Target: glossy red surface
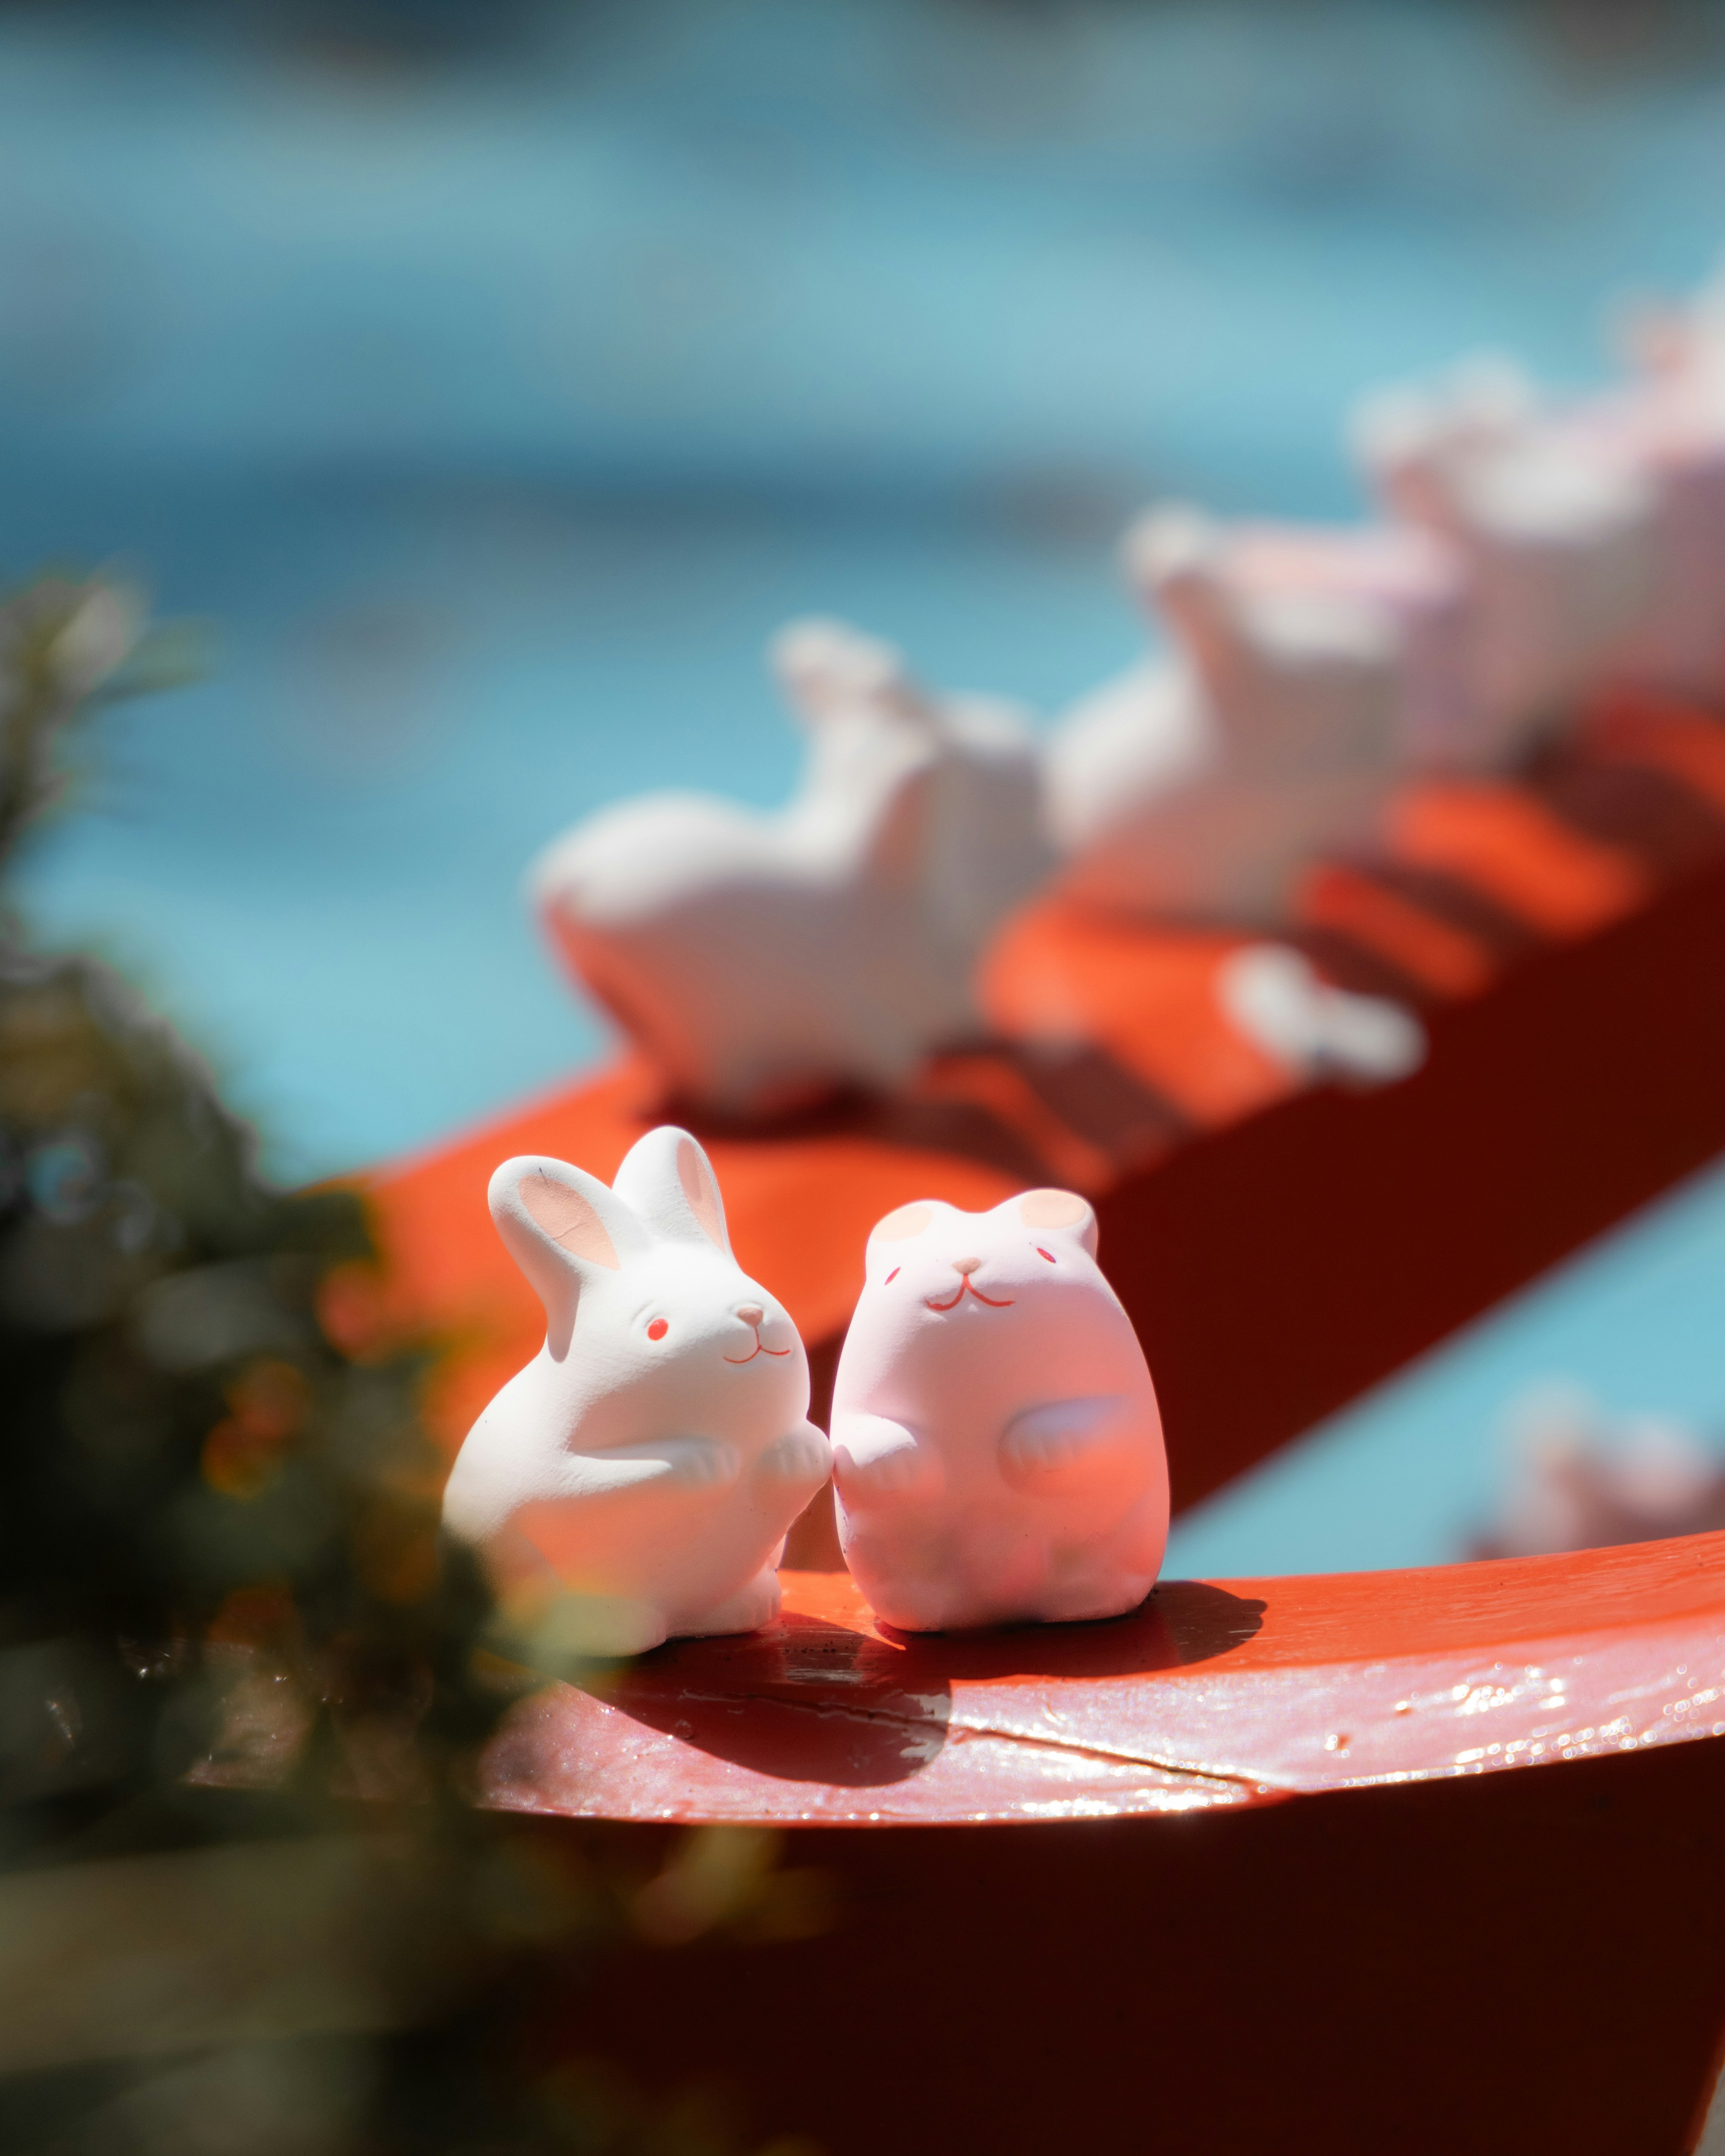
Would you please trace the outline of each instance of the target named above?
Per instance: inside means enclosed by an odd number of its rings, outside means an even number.
[[[1725,1534],[1554,1558],[1401,1573],[1218,1583],[1164,1582],[1139,1614],[1107,1623],[942,1635],[896,1635],[874,1620],[847,1575],[787,1573],[784,1614],[765,1631],[742,1638],[672,1642],[588,1691],[557,1686],[517,1708],[487,1763],[487,1800],[505,1808],[617,1820],[864,1825],[1020,1821],[1165,1813],[1266,1803],[1360,1786],[1538,1766],[1725,1734]]]
[[[785,1830],[779,1898],[713,1922],[674,1953],[637,1943],[612,1953],[590,1989],[543,1999],[545,2049],[621,2061],[650,2086],[716,2083],[765,2129],[811,2134],[827,2156],[1170,2148],[1219,2156],[1409,2156],[1552,2149],[1569,2156],[1679,2156],[1698,2131],[1725,2023],[1725,1964],[1714,1920],[1725,1875],[1725,1535],[1559,1559],[1341,1578],[1164,1585],[1142,1614],[1110,1624],[936,1639],[883,1635],[840,1578],[792,1577],[784,1620],[757,1639],[669,1645],[593,1696],[559,1688],[522,1707],[490,1755],[490,1801],[511,1810],[604,1819],[609,1862],[645,1876],[680,1858],[665,1825],[768,1824]],[[814,1907],[814,1927],[773,1917]]]

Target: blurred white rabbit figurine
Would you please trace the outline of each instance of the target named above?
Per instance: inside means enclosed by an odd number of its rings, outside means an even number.
[[[1028,727],[1012,707],[981,700],[931,697],[908,678],[896,651],[839,624],[794,624],[777,639],[773,656],[786,695],[809,730],[809,754],[799,795],[776,815],[695,793],[651,795],[603,811],[547,849],[531,871],[531,886],[547,927],[574,972],[685,1095],[735,1111],[767,1107],[833,1082],[892,1086],[934,1047],[976,1030],[971,978],[986,939],[1001,916],[1041,880],[1049,860],[1040,828],[1039,757]]]
[[[1466,571],[1452,547],[1416,526],[1378,523],[1343,526],[1279,524],[1254,520],[1229,525],[1219,559],[1228,587],[1247,609],[1336,606],[1359,610],[1376,622],[1395,656],[1396,758],[1414,767],[1453,762],[1453,743],[1469,725],[1466,650],[1471,598]]]
[[[1162,1429],[1150,1374],[1129,1319],[1096,1263],[1096,1226],[1091,1207],[1071,1192],[1037,1189],[976,1214],[932,1200],[902,1207],[877,1224],[866,1247],[865,1285],[839,1358],[832,1424],[840,1537],[851,1571],[877,1615],[902,1630],[935,1630],[1024,1620],[1060,1621],[1111,1617],[1137,1606],[1154,1584],[1165,1548],[1170,1501]]]
[[[1716,702],[1725,696],[1725,280],[1717,273],[1686,308],[1660,313],[1643,310],[1626,327],[1638,377],[1614,393],[1583,403],[1575,414],[1576,429],[1595,452],[1616,455],[1646,481],[1654,496],[1656,565],[1646,611],[1617,657],[1615,670],[1628,680],[1680,697]]]
[[[1075,896],[1115,908],[1163,913],[1271,921],[1283,914],[1296,872],[1317,850],[1365,835],[1398,774],[1406,638],[1395,608],[1378,593],[1319,580],[1258,584],[1231,575],[1227,534],[1196,511],[1164,508],[1142,521],[1126,542],[1129,572],[1169,619],[1174,654],[1150,660],[1081,702],[1063,717],[1046,747],[1050,828],[1065,858],[1061,885]]]
[[[1717,704],[1725,695],[1725,386],[1670,383],[1630,395],[1586,415],[1651,485],[1656,504],[1656,568],[1646,609],[1613,657],[1613,671],[1625,680],[1669,695]]]
[[[1586,1393],[1569,1386],[1539,1386],[1512,1407],[1509,1427],[1510,1477],[1487,1532],[1480,1537],[1471,1555],[1497,1558],[1546,1554],[1717,1531],[1725,1522],[1725,1472],[1716,1450],[1684,1424],[1653,1414],[1611,1414]]]
[[[1647,609],[1656,576],[1656,495],[1645,475],[1568,423],[1542,410],[1525,380],[1507,364],[1480,361],[1458,370],[1437,390],[1393,392],[1365,401],[1353,423],[1356,448],[1389,511],[1452,545],[1466,568],[1473,593],[1469,632],[1471,727],[1456,742],[1456,762],[1486,767],[1511,761],[1558,720],[1577,696],[1600,676]]]
[[[518,1157],[500,1166],[490,1183],[490,1206],[501,1235],[546,1307],[548,1332],[541,1353],[493,1399],[466,1439],[447,1486],[444,1519],[454,1535],[483,1548],[506,1599],[532,1603],[558,1589],[606,1599],[611,1647],[639,1652],[672,1635],[748,1631],[778,1611],[778,1566],[786,1529],[829,1474],[829,1442],[807,1419],[809,1379],[803,1343],[783,1306],[740,1270],[732,1254],[717,1182],[703,1150],[688,1133],[665,1126],[641,1137],[623,1161],[613,1186],[556,1159]]]

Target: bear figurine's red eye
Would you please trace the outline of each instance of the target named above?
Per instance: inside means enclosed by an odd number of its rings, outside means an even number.
[[[669,1329],[667,1321],[660,1317],[652,1320],[647,1328],[649,1339],[657,1342],[664,1338]]]
[[[884,1284],[889,1284],[897,1277],[901,1268],[895,1266],[891,1272],[887,1275]]]
[[[1055,1263],[1054,1255],[1040,1246],[1036,1246],[1038,1255],[1050,1263]]]

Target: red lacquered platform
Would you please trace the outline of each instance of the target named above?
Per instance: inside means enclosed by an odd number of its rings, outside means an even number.
[[[817,1936],[787,1941],[722,1930],[670,1953],[639,1946],[619,1956],[552,2044],[620,2059],[651,2083],[709,2074],[741,2090],[763,2123],[812,2135],[830,2156],[1083,2149],[1317,2152],[1341,2156],[1530,2149],[1676,2156],[1697,2131],[1725,2022],[1725,1959],[1713,1916],[1725,1880],[1725,1535],[1579,1557],[1350,1578],[1164,1584],[1139,1614],[1110,1624],[920,1640],[882,1630],[840,1577],[789,1574],[785,1616],[755,1638],[668,1645],[592,1694],[560,1686],[519,1707],[490,1755],[488,1799],[512,1810],[628,1821],[650,1862],[658,1821],[785,1827],[784,1864],[822,1875],[832,1913]]]
[[[621,2061],[655,2085],[706,2075],[743,2090],[763,2128],[813,2135],[827,2156],[1111,2150],[1373,2156],[1463,2149],[1679,2156],[1698,2134],[1725,2020],[1725,1537],[1576,1557],[1338,1578],[1164,1584],[1141,1613],[1111,1625],[916,1640],[874,1626],[840,1573],[790,1574],[785,1618],[758,1637],[664,1648],[591,1693],[559,1687],[521,1706],[489,1756],[485,1797],[535,1832],[581,1817],[653,1866],[678,1827],[779,1829],[784,1863],[830,1890],[831,1926],[794,1941],[721,1924],[674,1953],[631,1946],[576,1994],[547,1976],[544,2045]],[[553,1152],[608,1176],[640,1131],[670,1114],[700,1131],[721,1177],[738,1255],[791,1309],[828,1383],[874,1219],[922,1194],[981,1208],[1030,1183],[1078,1186],[1097,1201],[1103,1261],[1141,1332],[1164,1406],[1177,1504],[1199,1497],[1717,1152],[1725,1122],[1725,726],[1707,713],[1611,705],[1516,781],[1413,789],[1377,854],[1313,871],[1295,937],[1334,981],[1416,1004],[1431,1044],[1419,1074],[1375,1093],[1301,1086],[1225,1024],[1213,988],[1237,934],[1130,925],[1046,903],[1009,927],[985,983],[991,1040],[937,1059],[896,1099],[841,1101],[766,1128],[715,1127],[624,1065],[380,1176],[374,1188],[396,1308],[453,1342],[436,1412],[451,1450],[490,1393],[536,1349],[542,1317],[485,1219],[485,1183],[510,1152]]]
[[[955,1824],[1176,1813],[1618,1753],[1725,1733],[1725,1534],[1557,1558],[1393,1573],[1211,1583],[1165,1581],[1136,1614],[1106,1623],[945,1635],[901,1635],[875,1622],[847,1573],[787,1573],[784,1614],[759,1634],[666,1645],[591,1691],[557,1686],[517,1712],[489,1762],[487,1800],[506,1808],[607,1819],[767,1825]]]

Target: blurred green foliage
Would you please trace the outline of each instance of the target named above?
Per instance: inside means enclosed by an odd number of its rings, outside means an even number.
[[[88,959],[35,956],[13,923],[0,941],[0,1398],[5,1404],[0,1522],[0,1775],[13,1836],[83,1832],[92,1814],[154,1821],[192,1773],[255,1782],[270,1773],[237,1756],[230,1665],[268,1663],[294,1701],[280,1717],[316,1781],[322,1737],[376,1700],[415,1701],[418,1750],[472,1743],[495,1709],[470,1677],[465,1641],[485,1610],[478,1578],[438,1550],[436,1466],[416,1415],[426,1353],[414,1344],[357,1359],[335,1342],[324,1310],[372,1256],[361,1199],[350,1191],[284,1194],[259,1177],[249,1132],[224,1110],[206,1069],[110,970]],[[0,615],[0,867],[59,788],[65,733],[93,699],[147,679],[141,608],[125,590],[100,582],[37,585]],[[57,1707],[41,1674],[56,1659],[80,1672]]]
[[[88,957],[40,955],[10,915],[0,918],[0,2144],[8,2151],[331,2156],[351,2151],[591,2151],[602,2156],[731,2156],[744,2144],[710,2092],[649,2099],[607,2066],[523,2048],[536,2007],[616,1940],[671,1946],[783,1900],[771,1838],[710,1830],[674,1841],[660,1867],[590,1830],[513,1822],[466,1803],[475,1754],[511,1695],[485,1640],[491,1603],[472,1558],[439,1538],[439,1469],[417,1412],[432,1344],[382,1333],[374,1251],[357,1194],[272,1188],[204,1066],[118,977]],[[38,583],[0,608],[0,874],[63,784],[68,738],[98,700],[150,685],[168,657],[132,593],[100,580]]]

